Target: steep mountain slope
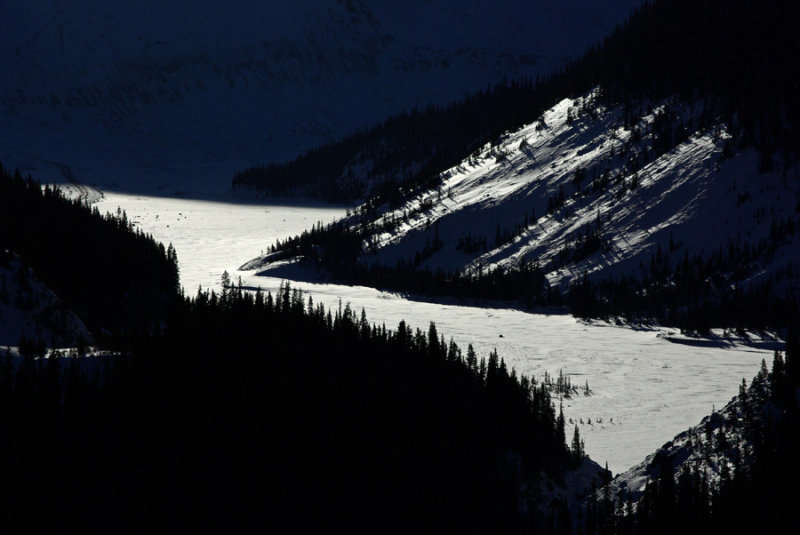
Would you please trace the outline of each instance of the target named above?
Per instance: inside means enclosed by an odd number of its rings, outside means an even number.
[[[405,175],[402,170],[365,168],[369,175],[395,174],[400,178],[375,191],[350,217],[326,230],[318,227],[273,249],[281,253],[264,261],[300,255],[326,266],[335,276],[367,284],[416,293],[520,300],[529,305],[559,305],[567,301],[575,314],[644,316],[694,329],[707,330],[710,325],[780,327],[798,307],[797,247],[793,245],[800,209],[800,170],[797,165],[800,116],[797,96],[800,80],[797,64],[781,60],[784,54],[800,50],[800,41],[788,20],[799,13],[796,3],[781,1],[767,12],[746,1],[696,3],[683,0],[664,0],[645,5],[601,44],[565,70],[530,89],[529,100],[510,106],[529,122],[521,128],[504,114],[495,121],[507,130],[474,149],[474,137],[454,143],[466,157],[449,169]],[[391,144],[390,137],[380,140],[393,150],[426,153],[417,142]],[[343,170],[357,174],[364,159],[356,146]],[[307,158],[301,158],[283,171],[301,171]],[[742,42],[731,42],[730,32],[742,32]],[[428,153],[454,149],[438,143]],[[679,30],[687,33],[678,43],[673,38]],[[735,62],[729,55],[742,52]]]
[[[769,386],[766,368],[748,385],[742,384],[740,394],[719,410],[707,416],[697,425],[679,434],[640,463],[614,478],[610,485],[613,496],[621,496],[626,500],[637,501],[641,499],[649,482],[656,481],[661,477],[665,462],[669,462],[673,474],[694,470],[705,475],[708,484],[719,485],[721,479],[730,477],[734,468],[743,469],[752,462],[754,432],[762,430],[752,428],[755,420],[760,420],[759,426],[776,417],[780,410],[774,403],[769,404]]]
[[[689,128],[699,112],[672,102],[654,103],[643,108],[639,119],[626,125],[623,107],[599,107],[591,94],[575,99],[566,99],[544,113],[542,119],[475,152],[458,166],[442,173],[438,187],[422,191],[397,207],[364,205],[341,223],[361,240],[358,266],[368,280],[377,265],[395,268],[399,272],[460,273],[462,278],[477,278],[522,270],[536,271],[543,277],[541,284],[516,285],[507,294],[495,289],[495,298],[524,298],[544,304],[549,288],[565,293],[586,274],[592,281],[617,280],[622,275],[639,279],[677,270],[682,263],[719,254],[724,265],[706,285],[710,292],[754,286],[781,274],[777,289],[795,292],[795,270],[800,254],[795,242],[800,192],[798,168],[759,173],[754,149],[728,154],[730,135],[721,123],[698,129]],[[682,140],[665,152],[659,153],[659,123],[665,120]],[[324,263],[327,253],[317,249]]]
[[[437,172],[457,164],[462,157],[507,131],[513,131],[537,119],[545,110],[563,98],[580,96],[595,88],[602,88],[603,101],[610,105],[623,104],[626,125],[638,105],[675,99],[690,107],[702,108],[698,123],[707,127],[716,119],[729,126],[737,147],[757,147],[760,151],[759,167],[766,170],[798,159],[795,148],[800,142],[800,106],[797,92],[800,87],[800,72],[796,63],[782,59],[800,54],[800,43],[790,22],[800,16],[796,3],[779,0],[768,11],[744,0],[696,2],[689,0],[662,0],[645,4],[597,46],[556,74],[539,80],[535,85],[525,80],[511,80],[446,107],[428,107],[415,113],[397,116],[343,140],[313,150],[289,163],[250,167],[234,176],[233,187],[250,188],[274,195],[303,193],[348,199],[369,193],[371,197],[394,200],[416,187],[435,185]],[[675,145],[670,132],[663,132],[657,150],[667,150]],[[669,123],[670,117],[660,117],[660,128]]]
[[[31,330],[36,323],[63,323],[54,312],[52,290],[91,330],[98,342],[104,342],[111,337],[145,331],[158,325],[163,321],[170,306],[179,296],[178,268],[175,248],[154,242],[151,237],[135,229],[123,211],[102,215],[83,201],[67,198],[58,188],[41,186],[30,177],[24,179],[18,171],[11,175],[0,166],[0,251],[9,258],[19,257],[19,263],[9,269],[18,276],[8,284],[15,286],[16,309],[40,312],[44,318],[23,318],[22,322],[32,319]],[[24,326],[25,336],[47,343],[70,337],[65,332],[56,332],[53,341],[43,333],[34,333]],[[27,268],[32,268],[42,284],[33,284]],[[77,328],[75,338],[83,337],[85,330]],[[20,336],[23,330],[14,328],[10,334]],[[33,296],[25,287],[34,289]],[[10,286],[7,299],[12,299]]]
[[[322,4],[308,0],[289,3],[239,3],[234,7],[207,1],[167,5],[162,2],[72,2],[39,0],[4,2],[0,9],[0,57],[5,71],[0,86],[1,111],[6,127],[0,141],[0,158],[8,164],[49,169],[55,179],[59,171],[40,160],[58,161],[70,166],[83,181],[127,188],[143,184],[170,192],[176,189],[223,189],[233,172],[251,164],[284,161],[307,149],[416,106],[452,101],[506,78],[548,74],[607,33],[640,0],[617,0],[563,4],[545,0],[499,6],[492,2],[418,1],[407,3],[349,0]]]
[[[89,342],[92,338],[84,323],[62,303],[60,299],[40,281],[33,276],[30,269],[22,265],[18,258],[8,252],[0,251],[0,345],[11,346],[24,346],[28,345],[56,347],[80,345]]]
[[[634,171],[630,159],[653,153],[651,129],[658,114],[683,112],[658,107],[630,129],[622,126],[621,109],[595,109],[596,120],[586,115],[569,121],[570,113],[577,114],[585,99],[566,99],[546,112],[541,120],[476,153],[459,166],[444,172],[445,179],[436,190],[424,192],[402,207],[382,213],[377,221],[402,221],[394,232],[376,232],[366,239],[376,254],[363,260],[392,265],[422,250],[436,228],[443,245],[418,264],[420,268],[473,271],[534,261],[540,263],[551,284],[561,284],[584,272],[606,274],[608,270],[626,271],[648,257],[660,245],[668,253],[714,249],[739,236],[752,242],[768,237],[770,221],[794,215],[800,190],[795,180],[785,180],[777,173],[758,175],[754,153],[743,153],[725,161],[722,154],[727,133],[721,128],[692,132],[683,143]],[[487,244],[486,251],[465,252],[465,239]],[[596,251],[591,251],[585,236],[598,240]],[[675,243],[669,248],[670,232]],[[794,168],[788,176],[797,176]]]
[[[617,477],[598,492],[593,493],[583,509],[583,532],[588,534],[605,533],[777,533],[786,526],[781,517],[798,499],[797,479],[800,468],[796,452],[800,441],[800,383],[795,355],[796,341],[789,339],[785,355],[775,352],[771,372],[763,362],[761,370],[748,387],[743,378],[739,393],[723,409],[708,416],[698,425],[681,433],[639,464]]]

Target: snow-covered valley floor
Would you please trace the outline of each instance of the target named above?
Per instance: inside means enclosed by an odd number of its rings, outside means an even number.
[[[573,431],[569,421],[578,421],[588,454],[599,463],[607,462],[614,474],[629,468],[682,430],[697,423],[715,407],[719,408],[735,394],[742,379],[756,375],[762,358],[771,359],[771,351],[737,343],[692,345],[670,342],[665,335],[677,334],[667,329],[639,329],[581,322],[570,316],[534,314],[516,310],[418,302],[366,287],[292,282],[329,308],[349,302],[357,312],[363,307],[371,321],[394,328],[401,319],[425,330],[431,320],[448,340],[451,336],[464,350],[470,342],[482,357],[495,347],[510,367],[541,380],[545,372],[570,374],[573,383],[582,388],[587,380],[593,395],[580,394],[563,402],[569,437]],[[198,286],[218,288],[222,272],[227,270],[235,280],[241,275],[243,283],[275,291],[282,280],[236,269],[265,249],[277,239],[298,233],[319,221],[327,222],[344,214],[344,207],[294,201],[265,204],[237,204],[224,199],[194,200],[106,192],[97,206],[102,211],[115,211],[119,205],[139,228],[176,248],[179,258],[182,284],[189,295],[195,293]]]

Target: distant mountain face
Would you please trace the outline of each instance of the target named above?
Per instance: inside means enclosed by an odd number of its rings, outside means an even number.
[[[0,5],[0,58],[5,70],[0,85],[0,109],[5,127],[0,138],[0,159],[8,164],[48,169],[45,159],[69,165],[80,180],[128,188],[163,186],[167,194],[175,188],[225,190],[233,172],[251,164],[284,161],[305,150],[413,107],[448,102],[475,92],[502,79],[547,74],[575,57],[612,30],[641,0],[561,2],[544,0],[498,4],[484,0],[462,2],[453,0],[404,2],[344,0],[333,2],[237,2],[234,6],[205,0],[188,4],[156,2],[13,0]],[[59,169],[48,166],[56,178]]]

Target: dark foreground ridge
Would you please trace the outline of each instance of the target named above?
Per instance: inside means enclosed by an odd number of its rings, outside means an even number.
[[[0,354],[0,425],[12,439],[0,443],[2,523],[9,528],[65,533],[210,531],[261,532],[411,532],[423,527],[462,532],[545,532],[547,525],[569,522],[566,501],[543,505],[532,491],[547,481],[559,481],[580,459],[565,446],[563,415],[558,415],[546,386],[508,370],[495,352],[480,362],[470,346],[465,354],[453,343],[446,344],[432,323],[427,334],[401,323],[395,333],[368,323],[349,309],[327,311],[286,286],[278,296],[247,293],[231,286],[184,301],[164,332],[131,341],[125,356],[89,358],[27,355],[17,358]]]
[[[25,266],[34,269],[36,276],[60,297],[87,325],[98,341],[109,342],[112,337],[131,335],[138,330],[146,331],[165,318],[171,304],[178,298],[179,282],[177,256],[173,247],[155,242],[152,237],[134,229],[124,213],[101,215],[96,208],[90,208],[81,200],[68,199],[55,187],[44,187],[30,177],[24,178],[19,171],[11,174],[0,166],[0,252],[7,251],[18,255]],[[37,340],[42,344],[49,344],[52,340]]]
[[[371,324],[346,306],[327,311],[286,285],[277,296],[248,292],[226,280],[220,293],[202,292],[190,299],[178,294],[172,253],[130,227],[123,214],[102,217],[82,202],[65,200],[58,191],[3,173],[4,217],[28,212],[43,220],[26,227],[13,217],[16,226],[2,235],[5,247],[19,247],[19,257],[66,296],[82,318],[114,318],[116,328],[102,337],[116,352],[102,356],[84,355],[82,351],[45,352],[42,344],[25,344],[17,351],[0,350],[0,524],[0,531],[44,533],[307,532],[411,532],[423,526],[458,532],[546,532],[547,526],[568,524],[567,502],[553,493],[545,504],[539,493],[544,486],[563,485],[564,472],[585,463],[578,438],[575,452],[566,447],[563,415],[555,408],[548,386],[509,370],[495,352],[480,360],[470,346],[465,353],[453,342],[447,343],[432,323],[426,333],[401,323],[394,332]],[[138,269],[122,266],[115,276],[128,278],[120,285],[88,284],[79,273],[117,264],[120,245],[154,254],[154,271],[144,269],[153,256],[130,260]],[[144,306],[137,315],[117,315],[130,301],[108,302],[108,291],[160,287],[163,298],[151,312]],[[69,267],[45,253],[60,246],[45,237],[53,225],[52,233],[91,255],[69,257]]]

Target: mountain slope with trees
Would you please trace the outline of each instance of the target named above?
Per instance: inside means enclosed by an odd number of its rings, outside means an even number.
[[[797,360],[797,339],[789,339],[785,353],[776,352],[770,369],[765,363],[750,385],[743,379],[739,394],[723,408],[707,417],[697,426],[678,435],[639,465],[622,474],[591,496],[583,511],[583,522],[579,532],[587,534],[692,533],[776,533],[786,528],[785,516],[800,496],[797,485],[800,468],[797,453],[800,442],[800,379]]]
[[[38,346],[38,353],[44,353],[44,347],[84,346],[92,339],[91,334],[81,320],[50,290],[41,281],[37,280],[30,269],[21,263],[15,255],[8,251],[0,251],[0,345],[25,347]]]
[[[759,169],[770,170],[775,166],[790,167],[797,157],[799,111],[797,101],[800,73],[795,63],[782,60],[799,51],[790,21],[798,15],[795,3],[784,1],[773,3],[768,11],[747,2],[665,0],[643,4],[620,28],[582,58],[551,75],[532,80],[509,81],[449,106],[432,107],[395,117],[367,131],[310,151],[292,162],[245,169],[234,176],[233,187],[250,188],[273,194],[300,193],[347,201],[369,193],[374,198],[396,197],[437,181],[437,173],[458,164],[460,159],[485,143],[495,141],[502,132],[514,130],[537,119],[542,112],[562,98],[582,96],[595,87],[601,87],[604,105],[623,104],[625,125],[642,115],[640,108],[670,99],[699,108],[688,123],[672,124],[668,132],[663,128],[675,118],[662,115],[656,151],[668,150],[698,126],[705,127],[719,120],[733,132],[732,146],[757,146],[760,151]]]
[[[244,267],[267,266],[271,261],[302,257],[308,265],[321,265],[336,278],[418,294],[502,299],[529,306],[569,306],[574,313],[587,316],[626,315],[703,331],[713,325],[735,327],[781,327],[798,305],[796,228],[800,199],[796,144],[800,122],[795,94],[800,84],[799,69],[780,60],[799,47],[790,21],[798,9],[794,2],[777,2],[767,14],[747,2],[695,2],[665,1],[646,5],[597,48],[556,76],[531,87],[530,108],[518,107],[519,115],[530,124],[486,142],[449,169],[377,192],[345,219],[325,229],[317,226],[299,237],[277,244],[267,257]],[[734,70],[726,54],[731,29],[741,29],[747,53],[736,58],[743,68]],[[647,45],[679,34],[684,36],[676,47]],[[692,24],[681,25],[685,13],[692,12]]]
[[[177,300],[180,288],[176,253],[171,245],[165,247],[133,227],[124,213],[102,215],[95,209],[88,208],[82,201],[69,199],[57,188],[49,186],[43,187],[30,177],[24,179],[19,171],[11,173],[0,167],[0,250],[17,255],[22,266],[33,269],[37,278],[58,296],[67,308],[76,313],[99,341],[152,328],[165,318],[171,303]],[[39,340],[46,345],[52,340]]]

